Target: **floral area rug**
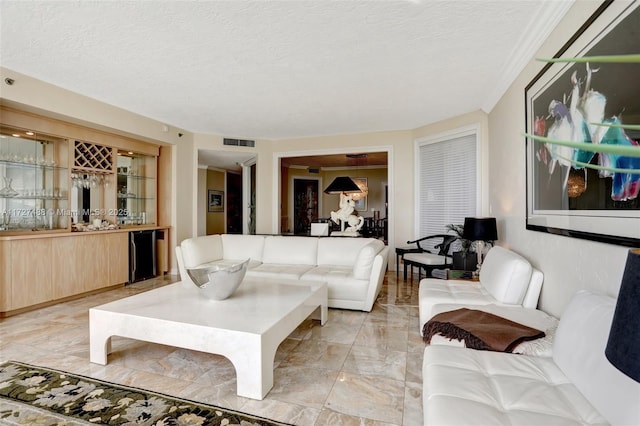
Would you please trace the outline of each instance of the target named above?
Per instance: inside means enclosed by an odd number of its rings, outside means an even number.
[[[144,390],[110,383],[56,370],[11,361],[0,365],[0,425],[22,425],[63,426],[96,424],[103,425],[140,425],[159,426],[200,425],[240,425],[245,426],[256,425],[286,425],[286,424],[219,407],[199,403]]]

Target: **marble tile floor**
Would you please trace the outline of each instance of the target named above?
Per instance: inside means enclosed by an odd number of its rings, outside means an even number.
[[[14,360],[57,369],[233,409],[298,425],[380,425],[422,425],[421,365],[424,345],[418,332],[418,280],[414,279],[413,284],[396,278],[395,272],[389,271],[386,275],[383,288],[372,312],[329,309],[329,322],[323,327],[315,320],[306,320],[279,346],[274,365],[274,386],[264,400],[259,401],[236,396],[235,369],[226,357],[116,337],[112,338],[113,351],[106,366],[89,363],[88,308],[176,281],[177,277],[167,276],[134,284],[0,320],[0,362]]]

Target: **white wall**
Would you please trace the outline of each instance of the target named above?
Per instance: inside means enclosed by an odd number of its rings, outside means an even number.
[[[545,278],[540,301],[540,308],[558,317],[577,289],[585,288],[615,296],[618,292],[627,252],[624,247],[525,230],[525,140],[522,135],[525,130],[525,112],[524,91],[526,86],[544,66],[540,61],[531,61],[489,115],[490,142],[489,175],[490,201],[490,213],[498,218],[500,245],[508,247],[528,258],[535,266],[544,272]],[[599,6],[600,2],[586,1],[576,3],[547,40],[535,57],[552,57]]]
[[[196,213],[197,221],[196,225],[197,227],[197,236],[203,236],[207,234],[206,230],[207,220],[207,171],[206,167],[198,166],[197,188],[196,205],[197,215]]]

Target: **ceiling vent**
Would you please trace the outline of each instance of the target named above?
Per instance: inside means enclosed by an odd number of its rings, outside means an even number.
[[[251,147],[255,147],[255,140],[247,140],[228,138],[224,138],[224,145],[238,146]]]

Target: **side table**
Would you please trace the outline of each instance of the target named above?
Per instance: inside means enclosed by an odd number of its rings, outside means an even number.
[[[475,273],[475,271],[457,270],[449,269],[445,269],[445,279],[449,280],[452,279],[458,280],[479,281],[479,277]]]

